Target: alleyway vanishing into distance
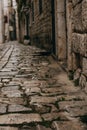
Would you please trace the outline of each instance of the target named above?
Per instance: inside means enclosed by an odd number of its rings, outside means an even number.
[[[85,92],[78,87],[75,87],[73,83],[69,80],[67,75],[60,66],[57,61],[54,60],[52,56],[48,54],[45,50],[42,50],[33,46],[25,45],[15,42],[8,42],[10,43],[1,44],[0,47],[0,130],[65,130],[87,130],[87,96]]]

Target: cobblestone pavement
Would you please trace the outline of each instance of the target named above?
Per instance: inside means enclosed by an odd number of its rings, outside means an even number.
[[[60,66],[52,57],[49,53],[44,50],[41,50],[33,46],[25,46],[16,42],[10,42],[2,45],[0,45],[0,130],[87,130],[87,95],[79,87],[75,87],[72,82],[68,80],[67,74],[62,70]]]

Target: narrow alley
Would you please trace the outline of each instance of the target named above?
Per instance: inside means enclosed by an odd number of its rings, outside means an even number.
[[[87,96],[85,92],[79,87],[75,87],[73,83],[69,80],[67,75],[57,62],[52,56],[52,55],[45,51],[34,46],[25,45],[15,42],[8,42],[10,43],[1,44],[0,47],[0,130],[65,130],[87,130]]]
[[[0,130],[87,130],[87,0],[0,0]]]

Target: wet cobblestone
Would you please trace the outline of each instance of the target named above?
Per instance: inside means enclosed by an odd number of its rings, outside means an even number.
[[[19,43],[15,42],[9,42],[11,43],[6,43],[2,45],[1,44],[0,55],[0,130],[65,130],[86,130],[87,128],[87,96],[79,87],[75,87],[72,82],[68,79],[67,75],[62,69],[58,63],[52,58],[51,54],[48,53],[44,50],[42,50],[33,46],[25,46]]]

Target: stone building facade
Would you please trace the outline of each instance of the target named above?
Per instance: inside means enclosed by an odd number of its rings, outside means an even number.
[[[31,16],[30,23],[30,33],[31,41],[32,43],[36,43],[38,45],[47,49],[52,49],[52,15],[51,10],[52,12],[51,5],[51,0],[31,0],[31,12],[30,16],[31,14],[30,18]]]
[[[3,36],[4,32],[4,25],[3,24],[4,20],[3,7],[3,0],[0,0],[0,43],[3,43],[4,39],[4,34]]]
[[[51,50],[55,54],[58,59],[59,60],[68,62],[67,63],[68,72],[71,73],[73,80],[74,78],[75,85],[79,85],[78,84],[83,88],[86,88],[87,90],[87,0],[57,0],[53,1],[49,0],[32,0],[31,4],[32,8],[30,28],[30,31],[31,41],[34,43],[44,47],[47,49]],[[41,13],[40,11],[41,9]],[[54,27],[53,25],[54,23]],[[53,34],[54,32],[54,36]]]
[[[72,30],[73,28],[72,37],[72,50],[74,61],[75,79],[76,78],[78,80],[81,87],[86,89],[86,93],[87,91],[87,0],[72,0],[73,10],[73,19],[72,17],[73,22],[73,26]]]
[[[27,26],[29,31],[29,35],[31,39],[31,43],[44,48],[48,51],[50,51],[56,56],[59,61],[66,62],[67,66],[67,71],[69,75],[70,79],[73,79],[75,84],[76,85],[80,84],[81,88],[85,88],[85,91],[87,91],[87,0],[26,0],[30,2],[29,21],[29,25]],[[23,27],[24,25],[25,27],[26,21],[22,26],[22,30],[24,30]]]

